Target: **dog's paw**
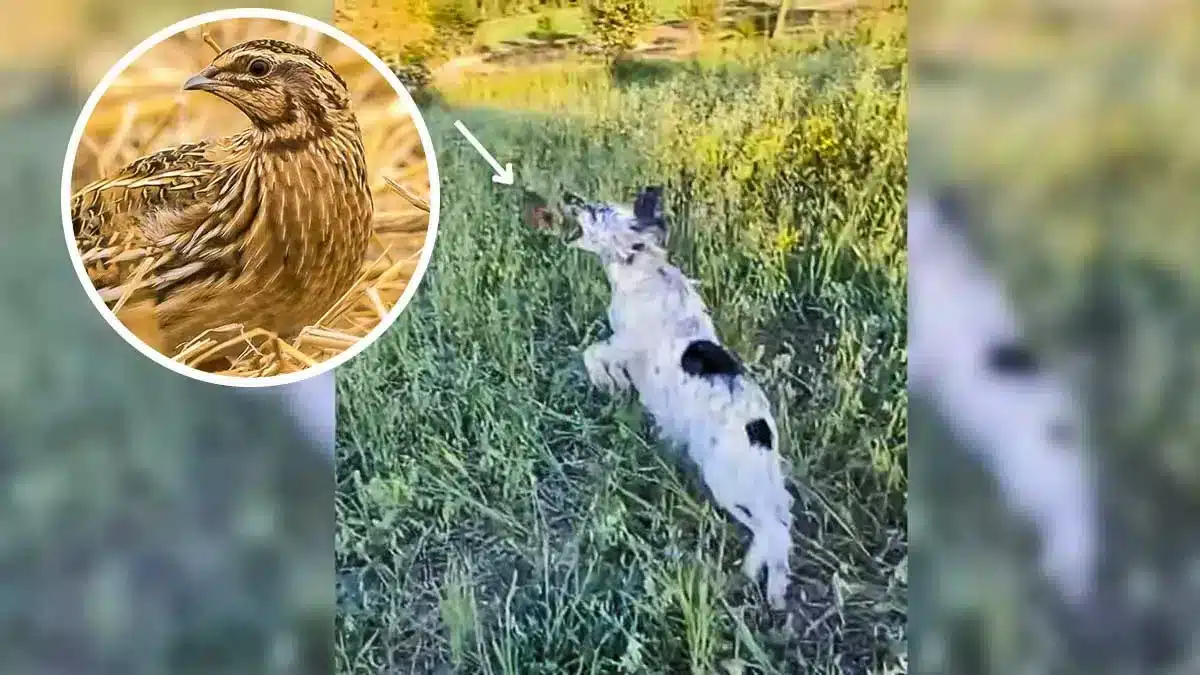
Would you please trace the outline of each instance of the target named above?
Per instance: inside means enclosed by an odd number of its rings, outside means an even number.
[[[607,362],[597,354],[595,348],[589,348],[583,352],[583,360],[589,379],[593,385],[601,389],[608,390],[616,389],[616,384],[609,370]]]
[[[627,369],[625,365],[620,363],[609,363],[606,368],[608,376],[611,378],[612,385],[615,389],[623,392],[628,391],[632,388],[632,383]]]

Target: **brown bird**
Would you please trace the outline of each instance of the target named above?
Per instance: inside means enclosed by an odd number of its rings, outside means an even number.
[[[206,330],[233,323],[269,330],[287,339],[318,320],[354,283],[368,247],[373,209],[361,134],[345,81],[317,53],[280,40],[252,40],[223,50],[206,69],[185,81],[183,90],[208,92],[237,107],[251,121],[251,127],[232,136],[180,145],[145,156],[74,194],[71,206],[75,238],[89,276],[104,300],[130,330],[155,349],[169,355]]]

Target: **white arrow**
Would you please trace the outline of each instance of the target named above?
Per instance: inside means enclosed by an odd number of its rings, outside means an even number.
[[[478,140],[465,126],[461,121],[456,120],[454,125],[458,130],[477,151],[489,164],[493,169],[495,173],[491,179],[496,183],[507,185],[512,185],[514,182],[514,174],[511,163],[509,163],[502,167],[499,163],[484,147]]]

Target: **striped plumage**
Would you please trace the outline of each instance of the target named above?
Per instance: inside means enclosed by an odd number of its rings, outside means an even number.
[[[71,205],[75,236],[89,277],[109,306],[144,342],[169,355],[203,331],[232,323],[269,330],[287,338],[316,321],[353,285],[368,246],[373,208],[361,135],[345,82],[323,59],[309,50],[278,40],[254,40],[234,46],[219,54],[208,68],[184,83],[184,89],[206,91],[240,108],[252,125],[234,136],[182,145],[153,153],[76,192]],[[136,309],[143,319],[132,321]]]

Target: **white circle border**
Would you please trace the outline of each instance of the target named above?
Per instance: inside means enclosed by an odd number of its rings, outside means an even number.
[[[146,39],[120,59],[105,75],[86,101],[67,146],[62,177],[62,219],[69,255],[85,292],[107,322],[122,338],[144,356],[179,375],[212,384],[240,388],[260,388],[291,384],[307,380],[333,370],[355,357],[376,341],[393,325],[416,293],[431,261],[437,237],[440,208],[440,180],[434,146],[423,116],[406,88],[380,58],[355,38],[331,25],[298,13],[264,8],[241,8],[203,13],[167,26]],[[336,356],[298,372],[259,378],[227,376],[204,372],[176,361],[145,344],[120,322],[104,302],[88,276],[75,240],[71,214],[71,181],[76,156],[87,124],[100,100],[117,79],[131,64],[160,43],[182,32],[206,24],[235,19],[268,19],[298,24],[321,33],[351,48],[377,70],[405,103],[418,132],[424,150],[430,184],[429,205],[429,221],[424,245],[413,274],[397,303],[372,331]]]

